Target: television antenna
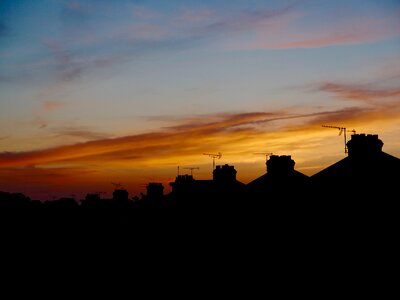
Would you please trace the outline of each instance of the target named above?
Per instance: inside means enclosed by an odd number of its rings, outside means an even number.
[[[115,186],[116,189],[122,189],[123,187],[121,183],[117,183],[111,182],[111,184]]]
[[[203,153],[203,155],[207,155],[213,159],[213,170],[212,168],[213,172],[215,168],[215,159],[220,159],[222,157],[222,153],[220,152],[216,153],[218,154],[208,153]]]
[[[260,154],[265,155],[266,161],[267,162],[269,156],[273,155],[274,154],[270,152],[266,153],[268,152],[257,152],[252,154]]]
[[[193,170],[199,170],[199,167],[187,167],[182,169],[190,169],[191,171],[191,176],[193,176]]]
[[[344,134],[344,151],[346,155],[348,152],[347,145],[347,128],[338,126],[324,125],[321,126],[327,128],[331,128],[338,129],[339,131],[339,137],[343,132]],[[354,133],[352,134],[356,134],[356,132],[353,128],[353,130],[348,130],[349,131]]]

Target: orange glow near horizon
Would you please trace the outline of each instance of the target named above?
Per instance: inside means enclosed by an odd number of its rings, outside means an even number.
[[[238,180],[247,183],[265,173],[265,157],[253,154],[259,152],[271,152],[277,155],[291,155],[296,163],[296,169],[307,175],[311,175],[344,157],[344,143],[337,131],[324,128],[320,124],[351,124],[356,130],[360,128],[366,133],[386,132],[388,128],[400,128],[398,114],[389,115],[367,110],[361,110],[354,113],[351,109],[313,114],[260,113],[232,114],[213,116],[199,120],[186,120],[159,132],[99,140],[47,149],[39,151],[0,154],[0,190],[21,191],[33,196],[50,197],[48,193],[59,195],[73,194],[83,198],[85,193],[107,190],[111,194],[113,187],[110,182],[121,182],[134,196],[144,191],[147,182],[163,182],[165,191],[169,191],[168,183],[175,179],[177,166],[181,166],[181,173],[188,166],[199,166],[199,170],[195,171],[194,177],[198,179],[211,179],[211,159],[201,154],[208,152],[223,152],[223,157],[215,163],[234,165],[238,172]],[[389,149],[396,149],[397,145],[390,146],[390,141],[383,140]]]

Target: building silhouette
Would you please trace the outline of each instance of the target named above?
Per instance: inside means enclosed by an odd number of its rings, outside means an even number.
[[[203,200],[212,199],[225,199],[242,196],[245,190],[245,184],[237,180],[236,177],[237,172],[234,167],[227,164],[223,165],[217,165],[213,172],[213,180],[195,180],[192,175],[178,175],[175,180],[176,181],[169,184],[172,188],[170,197],[181,199],[194,199],[198,200],[203,199]]]
[[[149,182],[147,186],[147,196],[149,199],[156,200],[161,200],[164,196],[164,187],[162,183],[156,182]]]
[[[247,194],[250,198],[261,199],[275,199],[278,197],[296,197],[296,198],[305,193],[309,182],[309,177],[302,173],[294,169],[295,162],[290,155],[271,155],[266,163],[267,168],[267,172],[263,175],[247,184]]]
[[[328,198],[356,200],[368,199],[373,200],[389,199],[398,197],[398,185],[400,177],[400,159],[382,151],[383,143],[378,137],[378,135],[364,134],[353,134],[347,143],[348,153],[347,157],[311,176],[311,181],[314,192],[321,199]]]
[[[377,135],[353,134],[347,144],[348,156],[310,177],[303,174],[295,169],[295,162],[290,155],[271,155],[266,163],[266,173],[246,185],[236,179],[237,172],[233,165],[217,165],[213,172],[213,178],[209,180],[195,180],[192,175],[179,175],[170,184],[172,191],[165,195],[163,183],[151,182],[147,185],[147,194],[133,201],[129,197],[128,191],[120,187],[115,188],[112,199],[101,199],[99,193],[87,194],[84,200],[76,202],[74,198],[61,198],[57,200],[44,202],[34,201],[20,193],[13,193],[0,192],[0,207],[5,212],[22,208],[28,210],[33,209],[40,211],[67,211],[75,213],[79,209],[85,213],[92,211],[102,212],[90,215],[96,220],[112,220],[104,216],[113,211],[115,221],[121,214],[115,211],[123,212],[124,217],[129,218],[131,209],[137,218],[144,210],[151,211],[155,206],[160,211],[175,207],[179,210],[186,210],[208,212],[217,209],[225,211],[234,207],[239,210],[246,207],[252,210],[260,209],[262,211],[273,206],[258,204],[270,202],[311,203],[318,206],[308,208],[315,209],[333,201],[339,202],[345,200],[348,209],[350,201],[357,201],[372,200],[376,202],[398,198],[398,185],[400,181],[400,159],[382,151],[383,143]]]
[[[127,190],[123,189],[115,189],[113,192],[113,200],[115,201],[119,201],[123,202],[124,201],[128,201],[129,195]]]

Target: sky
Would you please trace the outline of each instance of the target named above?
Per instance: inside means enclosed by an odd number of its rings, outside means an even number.
[[[321,127],[327,125],[343,127],[358,133],[377,134],[384,143],[383,151],[400,158],[400,1],[396,0],[228,0],[209,1],[171,0],[0,0],[0,190],[24,193],[32,198],[51,199],[73,195],[82,199],[86,193],[103,192],[110,195],[118,182],[133,196],[145,191],[147,182],[163,182],[166,192],[170,191],[169,182],[174,181],[179,166],[180,174],[190,174],[192,166],[195,179],[210,179],[212,175],[212,158],[203,153],[223,154],[215,163],[235,165],[238,180],[247,183],[265,173],[266,153],[292,156],[296,163],[295,169],[310,176],[345,157],[343,137],[337,129]]]

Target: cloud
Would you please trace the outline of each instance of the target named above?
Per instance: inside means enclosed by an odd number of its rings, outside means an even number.
[[[240,47],[247,49],[281,49],[304,48],[318,48],[339,45],[348,45],[374,42],[400,36],[400,32],[396,29],[400,26],[397,14],[388,15],[384,18],[380,17],[363,16],[359,16],[352,18],[343,18],[338,17],[334,20],[331,19],[332,25],[327,27],[321,26],[305,27],[300,21],[306,18],[312,20],[314,16],[307,14],[302,15],[297,12],[292,12],[292,15],[287,15],[285,20],[277,20],[277,24],[259,24],[253,28],[255,37]]]
[[[61,20],[66,23],[63,25],[75,26],[79,24],[80,26],[88,18],[95,7],[93,2],[91,4],[89,0],[84,2],[75,0],[68,0],[64,2],[60,11],[60,16]]]
[[[126,166],[127,161],[137,166],[145,166],[149,164],[164,164],[175,160],[179,160],[198,155],[211,149],[230,148],[238,150],[245,148],[247,143],[261,139],[279,140],[283,135],[288,135],[293,128],[305,130],[316,125],[320,126],[322,122],[352,119],[355,122],[369,118],[384,118],[383,114],[378,114],[376,110],[356,107],[332,111],[319,111],[312,113],[260,112],[233,114],[223,114],[206,116],[202,118],[213,120],[204,122],[187,120],[156,132],[114,138],[100,139],[88,142],[37,151],[5,153],[0,153],[0,168],[7,167],[18,167],[30,165],[74,164],[88,164],[101,165],[101,169],[107,166],[119,167]],[[78,134],[96,137],[92,133],[79,130],[65,128],[64,134]],[[278,126],[272,125],[281,121],[285,121]],[[284,123],[289,120],[294,123]]]
[[[211,10],[207,9],[193,10],[195,9],[184,9],[181,13],[176,19],[180,22],[189,23],[193,23],[209,21],[213,15],[213,13]]]
[[[39,129],[42,129],[47,127],[49,122],[45,119],[41,117],[38,117],[34,118],[31,122],[30,120],[29,125],[33,125]]]
[[[300,39],[296,38],[292,41],[283,42],[279,43],[269,42],[264,43],[260,42],[255,43],[250,47],[259,49],[263,48],[270,49],[280,49],[303,48],[318,48],[332,46],[337,45],[356,44],[375,40],[375,36],[367,36],[359,35],[355,33],[347,33],[335,34],[326,33],[325,35],[312,37],[313,38],[306,38]]]
[[[377,33],[356,32],[350,33],[331,33],[326,33],[320,34],[316,33],[314,37],[294,38],[290,41],[280,42],[256,42],[251,45],[250,48],[259,49],[280,49],[303,48],[317,48],[340,45],[345,45],[358,44],[377,41],[381,40],[394,35],[387,33],[383,32],[379,34]]]
[[[82,11],[83,7],[81,3],[79,1],[73,0],[71,0],[67,2],[67,7],[71,10],[77,12],[78,12]]]
[[[160,13],[154,10],[152,10],[143,6],[135,6],[133,10],[133,16],[137,18],[144,19],[148,20],[149,19],[159,18],[161,15]]]
[[[55,64],[55,68],[57,79],[60,82],[70,81],[78,77],[82,74],[83,68],[81,64],[73,61],[72,57],[72,53],[66,49],[64,47],[61,43],[54,41],[49,40],[44,42],[46,46],[50,51],[54,59]]]
[[[156,179],[168,187],[168,182],[172,181],[177,165],[183,166],[197,164],[203,170],[208,170],[208,160],[201,154],[211,152],[223,152],[221,163],[234,163],[239,169],[241,180],[247,182],[259,175],[265,169],[263,164],[256,170],[247,168],[245,172],[240,167],[249,162],[254,168],[254,152],[265,151],[281,154],[293,154],[297,162],[311,170],[317,171],[333,162],[321,157],[328,148],[342,145],[339,139],[334,141],[321,125],[339,125],[358,130],[372,125],[375,133],[378,128],[376,124],[398,124],[400,113],[398,108],[380,107],[349,107],[340,109],[327,111],[305,109],[297,112],[293,109],[284,111],[238,113],[226,113],[206,115],[197,115],[181,119],[177,117],[167,119],[171,125],[157,131],[114,138],[102,138],[101,134],[82,127],[70,127],[49,129],[56,134],[74,135],[84,138],[97,138],[96,140],[34,151],[0,153],[0,190],[11,190],[25,192],[29,195],[38,195],[42,198],[47,197],[45,193],[79,192],[83,195],[90,190],[104,190],[109,186],[111,181],[123,182],[130,192],[137,193],[143,189],[139,185]],[[204,172],[201,178],[209,178],[210,173]]]
[[[341,99],[357,100],[360,101],[369,102],[372,100],[378,100],[383,98],[387,98],[396,97],[400,96],[400,88],[383,88],[379,89],[371,88],[370,85],[365,85],[343,84],[339,83],[327,82],[328,83],[323,83],[318,86],[317,90],[334,94]]]
[[[46,101],[42,101],[42,107],[45,111],[50,112],[51,112],[65,105],[65,102],[60,101],[48,100],[44,100]]]
[[[56,138],[57,137],[74,137],[81,138],[87,140],[96,140],[110,138],[110,135],[105,133],[94,131],[91,130],[85,127],[79,126],[69,126],[65,127],[57,128],[52,128],[52,132],[54,132]]]
[[[229,18],[214,15],[208,9],[196,10],[185,10],[176,17],[162,16],[158,23],[140,22],[133,22],[126,26],[104,34],[90,35],[89,39],[82,40],[77,37],[72,42],[76,49],[73,53],[67,43],[60,41],[46,41],[45,44],[55,59],[58,76],[65,80],[71,80],[79,76],[87,70],[117,64],[146,55],[162,52],[171,51],[181,48],[193,46],[226,33],[245,30],[250,28],[261,21],[283,15],[292,9],[293,5],[289,5],[283,8],[274,10],[252,11],[243,12],[237,16]],[[96,47],[96,54],[89,57],[78,54],[90,47]],[[105,53],[100,49],[108,49],[111,44],[113,51]],[[146,9],[134,10],[139,14],[146,14]],[[181,26],[183,21],[186,26]]]
[[[220,38],[235,33],[253,29],[257,25],[266,20],[276,19],[293,11],[295,5],[291,4],[279,9],[266,9],[258,11],[243,11],[232,17],[228,17],[211,12],[207,9],[191,10],[184,10],[172,15],[161,15],[155,20],[142,20],[122,23],[116,22],[114,26],[102,29],[101,24],[99,28],[93,28],[91,24],[96,24],[97,20],[94,16],[93,12],[99,9],[94,2],[64,1],[61,13],[61,35],[56,39],[45,39],[43,43],[53,59],[52,61],[42,57],[35,67],[29,68],[29,72],[52,69],[51,96],[55,96],[67,84],[79,78],[90,71],[108,68],[147,56],[159,53],[167,53],[180,49],[189,48],[211,42],[219,42]],[[147,15],[151,13],[144,8],[134,10],[138,14]],[[3,81],[10,80],[6,76]],[[118,9],[115,13],[122,13]],[[44,61],[44,65],[40,64]]]
[[[265,24],[262,22],[268,21],[274,19],[278,19],[288,14],[292,13],[297,5],[297,1],[278,9],[267,9],[255,11],[243,11],[235,16],[229,17],[216,17],[217,19],[209,24],[203,25],[205,26],[195,28],[191,33],[195,36],[210,36],[233,33],[238,32],[242,32],[255,29],[261,24]]]

